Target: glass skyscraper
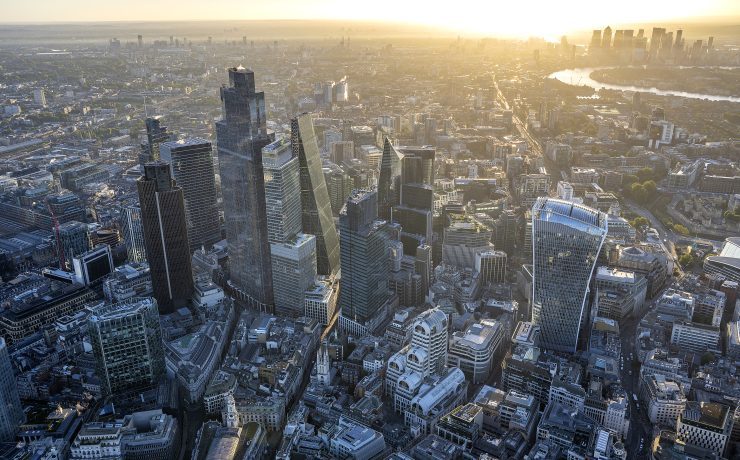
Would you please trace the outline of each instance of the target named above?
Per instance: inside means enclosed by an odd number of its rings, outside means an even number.
[[[151,297],[142,297],[115,304],[105,304],[94,309],[88,320],[88,329],[96,362],[96,372],[101,381],[103,392],[107,395],[144,387],[154,384],[165,374],[165,362],[157,302]]]
[[[589,288],[589,283],[599,252],[607,233],[607,215],[585,206],[553,198],[542,197],[537,199],[532,209],[533,279],[532,320],[541,327],[541,342],[545,348],[565,352],[575,352],[578,344],[579,334]]]
[[[338,271],[340,263],[340,252],[337,234],[332,215],[330,199],[322,167],[316,136],[310,114],[304,113],[291,120],[291,138],[294,154],[299,159],[303,233],[313,234],[316,238],[317,272],[322,275],[332,275]]]
[[[19,425],[23,423],[25,417],[19,396],[14,372],[5,340],[0,336],[0,441],[7,442],[15,441],[15,435]]]
[[[191,254],[189,246],[183,191],[171,177],[169,164],[164,162],[155,162],[144,165],[144,175],[137,181],[137,185],[141,209],[142,224],[147,257],[151,271],[154,294],[162,313],[171,313],[177,308],[185,306],[191,298],[194,287],[191,266]]]
[[[265,192],[262,159],[262,148],[271,143],[274,136],[267,132],[264,93],[255,91],[254,72],[242,68],[230,68],[229,73],[229,86],[223,86],[219,92],[223,104],[222,119],[216,123],[217,144],[229,259],[230,285],[234,288],[236,297],[251,307],[265,311],[272,311],[274,303],[270,250],[267,227]]]
[[[187,218],[190,253],[202,247],[208,248],[221,239],[213,158],[212,143],[196,137],[177,141],[165,142],[160,145],[160,159],[170,164],[172,176],[183,191]]]
[[[398,189],[401,173],[401,156],[393,145],[388,137],[385,137],[378,181],[378,214],[381,219],[390,221],[392,207],[398,204],[400,193]]]
[[[306,289],[313,285],[317,274],[316,261],[316,239],[314,235],[302,233],[301,201],[298,158],[294,156],[290,142],[286,139],[280,139],[263,148],[262,153],[264,171],[267,229],[270,243],[274,300],[276,313],[294,317],[302,315]]]
[[[390,267],[388,254],[389,242],[392,236],[391,229],[386,221],[378,220],[377,209],[377,191],[356,190],[349,198],[339,217],[340,226],[342,275],[340,283],[339,304],[342,316],[360,324],[365,324],[376,316],[390,297],[388,284]]]
[[[121,217],[121,226],[123,237],[127,250],[128,260],[131,262],[141,262],[146,260],[146,254],[141,217],[141,209],[137,206],[127,206],[122,210]]]
[[[271,243],[278,242],[285,242],[302,230],[300,184],[298,159],[293,154],[289,139],[280,139],[263,148],[263,161],[268,238]]]

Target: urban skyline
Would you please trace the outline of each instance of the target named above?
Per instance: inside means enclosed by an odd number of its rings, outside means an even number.
[[[150,5],[150,22],[2,26],[0,33],[0,279],[0,458],[220,460],[306,459],[731,460],[740,456],[740,226],[739,30],[710,23],[695,27],[659,22],[623,27],[621,20],[650,21],[668,2],[605,4],[597,15],[587,3],[493,5],[470,1],[443,8],[414,1],[363,14],[366,21],[306,21],[307,16],[352,17],[355,7],[327,0],[292,3],[297,21],[206,21],[210,14],[270,16],[281,3],[253,5],[214,0],[200,22],[155,22],[166,2]],[[660,17],[735,8],[734,3],[676,4]],[[187,1],[172,9],[172,20],[204,11]],[[587,33],[546,35],[575,23],[588,25]],[[527,39],[502,37],[528,19]],[[488,32],[507,15],[514,18],[491,39]],[[397,24],[370,22],[380,10]]]

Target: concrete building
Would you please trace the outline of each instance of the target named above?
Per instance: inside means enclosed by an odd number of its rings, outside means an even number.
[[[475,254],[475,270],[479,272],[481,282],[486,283],[502,283],[506,281],[507,267],[507,255],[505,252],[496,250],[489,250]]]
[[[493,249],[491,242],[492,233],[491,229],[467,216],[466,218],[452,222],[449,226],[444,229],[444,233],[442,251],[442,261],[446,264],[462,268],[467,268],[474,269],[476,262],[476,254],[482,252],[492,251]]]
[[[305,293],[304,308],[304,315],[311,318],[318,320],[320,324],[327,325],[334,316],[336,312],[336,308],[338,297],[336,283],[326,279],[316,279],[314,283],[306,289]]]
[[[729,406],[720,403],[700,402],[691,401],[687,403],[677,422],[676,430],[677,438],[687,444],[709,450],[720,456],[725,457],[732,430],[732,414]]]
[[[103,290],[106,300],[113,303],[121,302],[129,299],[133,297],[141,297],[152,296],[153,290],[151,276],[148,263],[144,262],[140,263],[131,263],[117,267],[109,277],[103,282]]]
[[[720,329],[718,326],[713,326],[691,321],[680,320],[674,322],[671,334],[671,344],[677,346],[680,350],[698,353],[703,353],[707,351],[711,351],[717,354],[721,354]]]
[[[492,369],[493,358],[500,353],[504,345],[504,328],[502,324],[495,320],[484,319],[468,328],[465,332],[455,332],[450,339],[447,360],[447,365],[451,367],[459,367],[473,384],[484,383],[488,378]]]
[[[664,427],[672,428],[676,426],[676,422],[686,406],[686,398],[679,384],[675,381],[667,378],[659,373],[652,375],[642,375],[640,385],[640,396],[646,407],[648,417],[651,423]]]
[[[286,316],[297,317],[302,315],[304,311],[305,296],[307,289],[314,285],[316,278],[316,239],[314,235],[299,233],[284,242],[271,242],[272,277],[275,308],[276,313]]]
[[[633,313],[638,314],[642,312],[647,292],[647,279],[633,272],[616,268],[602,266],[597,268],[595,279],[596,292],[592,309],[592,317],[605,317],[621,322]]]
[[[379,457],[382,452],[386,449],[385,441],[383,435],[370,428],[355,423],[348,420],[341,419],[336,433],[331,438],[329,448],[329,453],[337,458],[345,458],[355,460],[370,460]]]
[[[468,451],[472,450],[473,446],[481,435],[483,430],[483,420],[484,416],[483,409],[476,404],[468,403],[458,407],[440,419],[436,426],[436,434],[443,439],[450,441]]]

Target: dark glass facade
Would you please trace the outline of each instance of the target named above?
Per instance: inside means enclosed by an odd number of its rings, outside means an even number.
[[[212,144],[204,139],[192,138],[182,140],[162,143],[160,147],[160,159],[170,163],[172,175],[178,186],[182,188],[184,195],[188,227],[189,244],[191,253],[202,247],[208,248],[221,239],[217,200]]]
[[[137,182],[145,247],[148,261],[150,266],[154,293],[161,313],[169,313],[187,304],[193,294],[193,281],[191,269],[191,254],[189,246],[183,191],[171,177],[169,164],[164,162],[154,162],[144,166],[144,175]]]
[[[229,85],[221,88],[220,94],[223,105],[222,119],[216,123],[217,145],[229,260],[230,284],[236,291],[237,298],[251,307],[264,311],[273,311],[273,294],[271,262],[267,226],[265,193],[262,158],[262,148],[271,143],[273,136],[267,132],[264,93],[255,91],[254,72],[241,68],[230,68],[229,73]]]

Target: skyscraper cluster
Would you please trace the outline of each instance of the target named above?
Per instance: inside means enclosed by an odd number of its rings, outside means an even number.
[[[316,137],[310,115],[303,114],[291,119],[291,138],[274,141],[274,134],[267,132],[264,108],[264,93],[255,91],[254,73],[242,68],[229,69],[230,86],[220,89],[225,115],[217,124],[218,149],[229,255],[230,282],[238,297],[250,305],[264,311],[274,311],[291,316],[303,315],[305,293],[314,283],[317,275],[334,276],[339,270],[339,244],[331,210],[331,203],[322,168]]]

